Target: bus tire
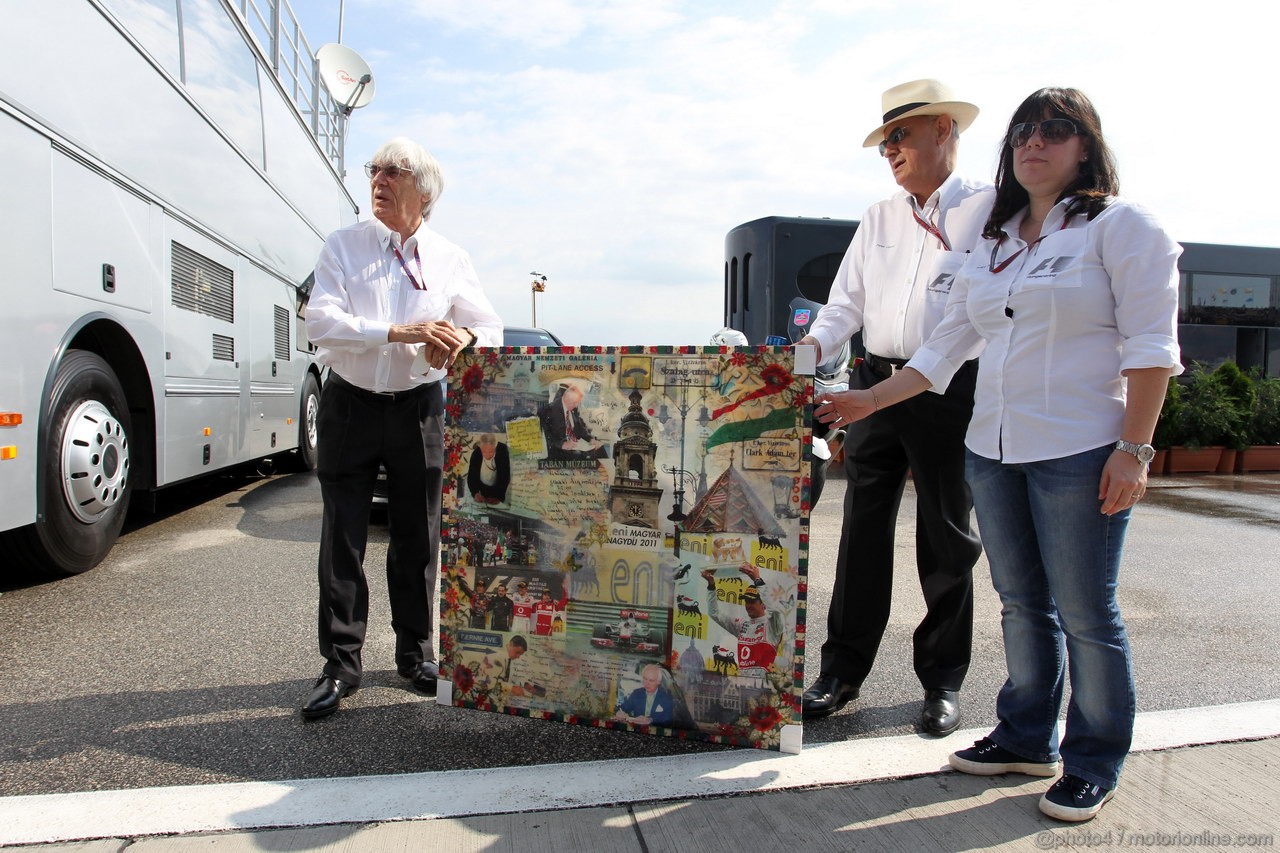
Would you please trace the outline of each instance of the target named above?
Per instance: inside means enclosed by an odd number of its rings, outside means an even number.
[[[315,471],[317,464],[317,427],[320,396],[320,386],[314,374],[308,373],[303,386],[300,405],[298,445],[292,459],[292,468],[299,472]]]
[[[34,524],[13,532],[24,540],[14,549],[24,570],[33,575],[57,576],[82,573],[98,565],[114,546],[126,517],[130,495],[130,447],[131,423],[127,401],[116,374],[102,357],[84,350],[69,350],[60,363],[51,389],[48,417],[49,426],[38,464],[45,480],[39,515]]]

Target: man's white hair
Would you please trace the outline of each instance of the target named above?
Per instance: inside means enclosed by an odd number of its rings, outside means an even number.
[[[422,210],[424,220],[429,219],[432,210],[443,190],[444,184],[439,164],[433,156],[420,145],[405,137],[397,137],[382,145],[374,154],[371,162],[377,165],[395,165],[408,168],[413,174],[418,191],[428,197]]]

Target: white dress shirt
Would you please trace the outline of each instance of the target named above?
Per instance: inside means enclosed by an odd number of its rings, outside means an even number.
[[[337,230],[326,240],[316,266],[314,287],[305,312],[308,337],[318,348],[316,358],[351,383],[372,391],[400,391],[442,379],[446,371],[433,369],[416,376],[411,369],[419,344],[387,343],[391,325],[443,320],[475,331],[478,346],[501,346],[502,323],[482,289],[467,253],[423,224],[402,246],[400,236],[374,218]],[[392,249],[399,248],[406,264],[426,290],[415,289]]]
[[[905,190],[872,206],[864,215],[833,282],[827,303],[821,310],[808,333],[819,341],[824,357],[833,353],[861,328],[866,351],[878,356],[903,359],[910,358],[942,319],[954,274],[964,261],[966,251],[974,247],[994,202],[993,188],[988,183],[969,181],[953,172],[922,207]],[[936,227],[949,242],[950,251],[914,219],[913,212]]]
[[[1005,241],[985,240],[975,248],[958,276],[944,321],[910,363],[941,391],[964,361],[981,353],[973,413],[965,443],[975,454],[1012,464],[1065,457],[1113,443],[1120,438],[1127,389],[1121,371],[1145,368],[1172,368],[1175,374],[1182,372],[1176,334],[1179,274],[1176,261],[1182,250],[1144,208],[1117,198],[1091,222],[1081,213],[1063,222],[1068,199],[1053,207],[1042,226],[1043,240],[1030,247],[1017,236],[1026,208],[1004,224]],[[1024,250],[1000,273],[990,270],[1020,250]]]

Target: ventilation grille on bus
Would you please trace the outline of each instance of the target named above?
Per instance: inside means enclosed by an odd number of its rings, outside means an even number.
[[[277,305],[274,309],[274,351],[276,360],[290,360],[291,349],[290,338],[290,328],[289,313],[287,309]]]
[[[171,243],[172,253],[172,297],[175,307],[220,319],[229,322],[234,322],[234,288],[233,271],[175,242]]]
[[[230,361],[235,361],[235,343],[234,338],[216,334],[212,334],[212,357],[217,360]]]

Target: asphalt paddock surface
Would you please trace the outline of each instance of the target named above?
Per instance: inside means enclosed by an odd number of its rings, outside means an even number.
[[[83,575],[42,583],[13,583],[0,589],[0,796],[211,783],[356,776],[716,752],[723,747],[443,707],[415,693],[396,674],[382,566],[387,545],[386,530],[375,515],[366,560],[372,586],[365,683],[332,718],[304,723],[296,709],[321,669],[315,646],[315,560],[321,508],[313,475],[261,475],[241,470],[162,493],[156,514],[135,513],[116,549],[100,567]],[[1280,548],[1280,475],[1158,478],[1131,526],[1121,578],[1121,602],[1131,634],[1141,712],[1280,698],[1277,552]],[[910,636],[922,613],[912,551],[914,506],[909,487],[901,511],[894,609],[876,666],[859,699],[831,718],[805,724],[806,744],[914,733],[921,694],[910,665]],[[993,700],[1004,676],[999,610],[984,561],[975,570],[974,661],[962,694],[966,729],[994,724]],[[834,479],[812,518],[805,682],[815,676],[829,599],[844,483]]]

